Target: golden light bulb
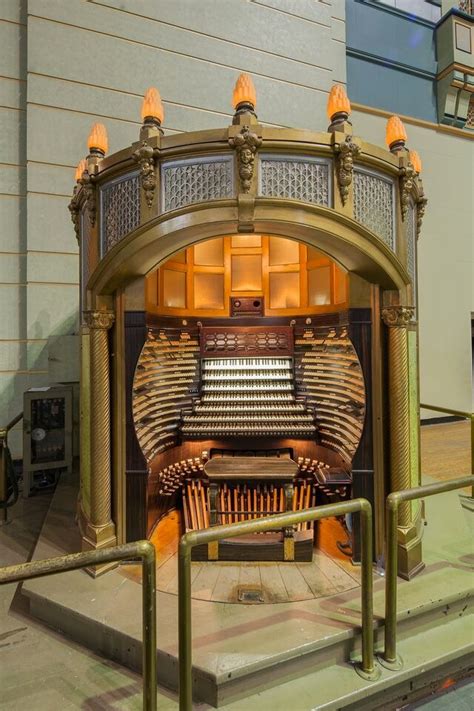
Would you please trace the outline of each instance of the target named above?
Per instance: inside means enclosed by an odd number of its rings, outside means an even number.
[[[398,116],[392,116],[388,120],[386,128],[386,142],[390,150],[396,143],[404,143],[407,139],[407,134],[403,123]]]
[[[234,88],[232,103],[234,109],[237,109],[240,104],[250,104],[254,109],[256,106],[256,91],[251,76],[245,73],[239,75]]]
[[[75,171],[75,181],[77,182],[81,179],[83,174],[86,169],[87,171],[87,161],[84,157],[78,164]]]
[[[164,110],[159,91],[156,87],[151,87],[146,90],[142,104],[141,113],[142,120],[144,120],[148,117],[152,117],[154,119],[161,125],[164,119]]]
[[[104,154],[108,151],[108,141],[107,132],[104,124],[100,123],[95,123],[92,127],[89,135],[87,144],[90,152],[92,152],[94,149]]]
[[[339,84],[332,85],[329,95],[327,105],[327,114],[330,121],[332,121],[336,114],[343,113],[349,115],[351,111],[351,105],[346,92],[345,87]]]
[[[409,160],[418,174],[421,173],[422,169],[422,162],[420,157],[417,151],[413,150],[409,150]]]

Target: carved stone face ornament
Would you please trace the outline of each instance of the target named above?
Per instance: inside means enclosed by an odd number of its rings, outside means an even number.
[[[407,213],[412,192],[415,186],[415,181],[417,174],[412,164],[409,161],[406,166],[402,167],[400,173],[400,195],[402,219],[405,220]]]
[[[360,152],[360,148],[356,143],[352,141],[352,137],[349,134],[342,143],[336,143],[334,146],[334,151],[337,157],[337,177],[341,199],[344,206],[346,203],[349,191],[349,187],[352,183],[353,175],[354,158],[358,156]]]
[[[229,144],[236,149],[239,163],[239,174],[242,192],[247,193],[250,189],[254,171],[255,155],[262,142],[258,135],[250,130],[249,126],[243,126],[240,132],[234,137],[229,138]]]
[[[143,141],[139,148],[133,153],[133,159],[140,165],[140,175],[142,188],[145,194],[145,197],[148,208],[152,208],[154,196],[157,184],[154,155],[154,149],[145,141]]]

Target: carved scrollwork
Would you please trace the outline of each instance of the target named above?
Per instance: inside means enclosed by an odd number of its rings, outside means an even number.
[[[77,241],[80,242],[80,201],[77,186],[75,186],[73,195],[68,207],[74,227]]]
[[[415,186],[415,182],[417,174],[412,164],[408,161],[407,165],[402,167],[400,171],[400,196],[402,220],[405,220],[407,213],[412,192]]]
[[[115,319],[115,315],[112,311],[99,310],[95,311],[84,311],[84,319],[86,324],[89,328],[94,329],[107,330],[111,328],[113,324]]]
[[[95,223],[97,208],[95,179],[86,169],[79,180],[79,182],[82,186],[84,192],[87,209],[91,226],[93,227]]]
[[[334,146],[334,151],[337,157],[337,178],[342,204],[345,205],[349,192],[349,186],[352,184],[354,159],[360,154],[360,147],[352,141],[352,137],[348,134],[342,143],[336,143]]]
[[[406,328],[414,323],[415,308],[410,306],[404,306],[399,305],[387,307],[382,309],[381,315],[384,323],[389,327]]]
[[[417,200],[417,213],[416,218],[417,216],[416,222],[417,238],[419,237],[422,223],[424,215],[427,202],[427,198],[423,195]]]
[[[133,154],[133,159],[140,165],[140,173],[141,185],[144,192],[146,201],[148,208],[151,208],[153,204],[154,196],[157,185],[157,181],[155,165],[154,149],[144,140]]]
[[[240,132],[236,136],[229,138],[229,144],[237,151],[239,166],[239,175],[241,183],[242,192],[247,193],[250,189],[254,172],[255,155],[262,142],[258,135],[250,130],[249,126],[243,126]]]

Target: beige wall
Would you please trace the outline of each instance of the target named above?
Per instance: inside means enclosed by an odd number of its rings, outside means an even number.
[[[111,153],[138,138],[141,98],[148,85],[159,86],[165,109],[164,130],[168,133],[221,126],[230,124],[232,88],[240,71],[252,73],[259,97],[257,110],[262,123],[320,129],[326,126],[325,105],[332,82],[345,82],[345,0],[126,0],[0,0],[0,36],[3,58],[7,63],[0,73],[0,116],[3,128],[0,140],[0,213],[1,227],[0,292],[3,316],[0,320],[0,426],[22,409],[22,392],[30,386],[48,384],[48,337],[77,331],[78,287],[78,249],[67,207],[72,192],[74,167],[86,153],[86,139],[92,122],[101,121],[107,125]],[[21,456],[19,435],[12,439],[15,456]]]
[[[418,151],[423,163],[423,182],[428,202],[418,245],[420,364],[420,382],[421,400],[427,403],[470,411],[472,406],[471,343],[471,313],[474,309],[472,286],[474,282],[473,246],[474,240],[473,207],[474,183],[473,177],[474,155],[474,141],[456,135],[406,123],[409,147]],[[370,141],[384,144],[386,118],[355,111],[352,117],[354,134],[370,136]],[[424,411],[422,417],[437,417],[436,413]]]
[[[259,119],[268,124],[320,129],[326,127],[325,105],[332,82],[345,82],[345,0],[159,0],[1,0],[0,5],[0,35],[3,63],[0,79],[0,221],[0,298],[3,310],[0,325],[0,425],[21,410],[22,392],[32,385],[45,385],[49,382],[48,338],[77,331],[78,283],[78,249],[67,208],[73,183],[74,166],[86,152],[86,138],[91,124],[98,119],[107,125],[111,152],[137,139],[141,96],[149,85],[158,85],[165,105],[165,132],[177,132],[226,125],[231,121],[231,89],[240,71],[252,73],[257,89]],[[424,179],[429,202],[420,245],[420,331],[422,399],[470,409],[470,328],[472,269],[472,142],[411,124],[407,126],[411,145],[420,151],[424,164]],[[383,146],[385,119],[356,111],[353,118],[355,132]],[[21,455],[18,435],[13,441],[15,457]]]

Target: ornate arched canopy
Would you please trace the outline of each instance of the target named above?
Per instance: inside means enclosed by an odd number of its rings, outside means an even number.
[[[418,154],[405,148],[406,132],[396,116],[388,121],[387,150],[353,136],[349,102],[342,88],[334,86],[328,106],[330,126],[324,133],[261,125],[255,113],[255,93],[248,77],[237,81],[232,124],[226,128],[165,136],[161,128],[163,113],[157,92],[147,93],[142,113],[144,120],[137,143],[106,157],[107,139],[104,126],[96,125],[89,138],[89,156],[79,164],[70,209],[80,246],[81,263],[82,361],[82,486],[80,518],[85,547],[106,545],[125,536],[125,430],[128,425],[123,358],[115,358],[111,374],[108,329],[114,324],[115,351],[125,352],[123,303],[120,296],[127,284],[152,272],[172,255],[202,240],[238,234],[261,234],[298,240],[324,253],[349,272],[380,288],[372,290],[373,331],[365,345],[373,386],[374,469],[378,465],[377,494],[379,551],[383,542],[384,446],[380,318],[382,290],[390,293],[384,318],[388,331],[388,364],[390,388],[390,447],[392,488],[404,488],[416,481],[418,466],[416,424],[416,336],[412,319],[416,297],[416,246],[425,205]],[[401,538],[406,572],[420,567],[411,512],[406,511]],[[114,395],[114,413],[110,417],[111,391]]]

